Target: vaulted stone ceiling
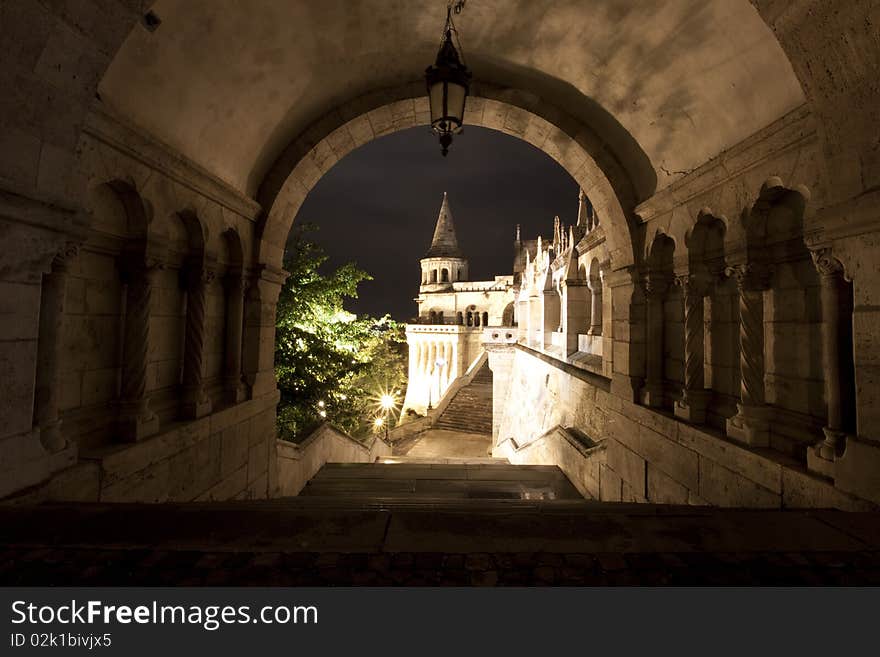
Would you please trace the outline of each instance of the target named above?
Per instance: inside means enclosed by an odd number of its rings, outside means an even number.
[[[446,0],[315,1],[301,0],[160,0],[152,6],[163,22],[156,32],[134,28],[98,88],[104,103],[240,190],[254,195],[269,167],[285,146],[321,114],[362,94],[419,80],[436,53],[445,14]],[[747,0],[470,0],[457,21],[467,59],[478,81],[529,90],[607,134],[612,150],[628,148],[611,134],[621,126],[641,147],[657,177],[636,174],[642,198],[718,154],[805,101],[800,86],[773,34]]]

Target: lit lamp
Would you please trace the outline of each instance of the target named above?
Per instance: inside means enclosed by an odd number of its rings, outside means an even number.
[[[466,100],[472,75],[466,66],[461,60],[452,40],[452,32],[458,33],[452,21],[453,6],[451,2],[447,10],[447,16],[443,39],[434,65],[426,68],[426,78],[430,109],[432,131],[439,136],[443,156],[447,156],[448,148],[452,142],[452,135],[461,132]],[[455,5],[455,12],[459,13],[464,3],[460,2]]]
[[[374,420],[374,426],[377,432],[384,426],[385,437],[385,441],[388,442],[388,417],[390,413],[396,406],[396,398],[391,394],[386,393],[381,395],[380,404],[383,414],[383,416],[377,416]]]

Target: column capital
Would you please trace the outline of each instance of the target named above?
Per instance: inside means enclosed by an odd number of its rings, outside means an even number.
[[[845,274],[844,265],[833,255],[830,246],[821,248],[810,250],[810,254],[814,265],[821,276],[826,277],[836,277]]]
[[[187,290],[200,285],[205,285],[213,281],[216,275],[215,263],[209,262],[202,258],[197,257],[186,261],[181,269],[181,279]]]
[[[118,265],[121,277],[124,283],[131,283],[145,279],[149,282],[156,273],[166,268],[166,263],[161,259],[153,256],[131,257],[124,254],[118,258]]]
[[[52,261],[52,272],[66,273],[72,260],[78,256],[81,244],[77,242],[67,242],[60,248],[59,248]]]
[[[668,289],[672,278],[668,273],[662,272],[649,272],[642,275],[639,282],[646,297],[658,296],[662,297]]]
[[[724,272],[726,276],[735,278],[737,286],[740,290],[755,291],[763,291],[769,289],[771,280],[774,270],[772,266],[766,263],[757,263],[753,262],[729,266],[725,268]]]
[[[675,275],[674,284],[681,289],[687,295],[694,293],[704,297],[710,287],[711,281],[707,276],[697,273],[684,273]]]

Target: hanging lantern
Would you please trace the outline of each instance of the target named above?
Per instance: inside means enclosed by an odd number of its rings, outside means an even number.
[[[450,3],[447,12],[447,16],[443,39],[434,65],[426,68],[426,78],[430,109],[432,131],[439,136],[443,156],[446,156],[452,141],[452,135],[461,131],[466,100],[472,75],[461,60],[452,40],[452,35],[455,30],[451,15],[453,7]],[[456,4],[456,12],[460,11],[459,5],[463,3]]]

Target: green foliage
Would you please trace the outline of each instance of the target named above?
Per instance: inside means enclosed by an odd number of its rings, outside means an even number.
[[[350,262],[326,275],[319,271],[326,258],[321,248],[305,236],[316,227],[305,225],[294,228],[285,256],[285,268],[290,275],[279,297],[277,313],[275,368],[281,395],[278,412],[279,437],[289,440],[300,440],[325,419],[354,437],[366,437],[372,430],[381,394],[388,392],[396,393],[399,404],[406,386],[406,349],[405,326],[386,316],[379,318],[353,315],[342,307],[346,299],[356,298],[358,285],[373,278]]]

